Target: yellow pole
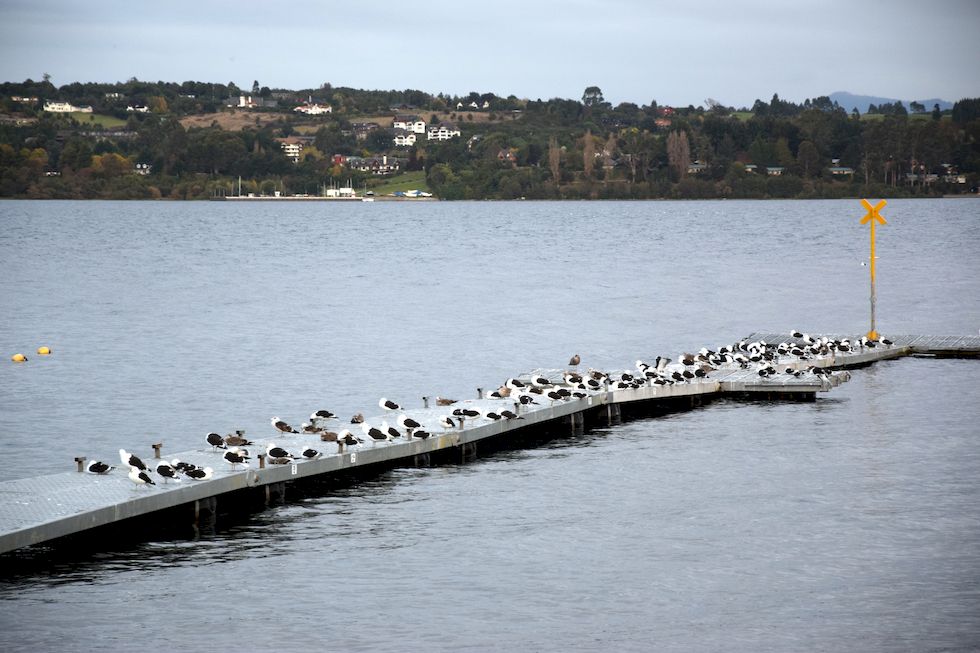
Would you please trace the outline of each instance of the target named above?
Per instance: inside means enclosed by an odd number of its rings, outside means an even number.
[[[871,326],[870,330],[867,334],[867,339],[877,341],[879,336],[876,330],[876,306],[875,261],[875,226],[876,220],[872,219],[870,222],[870,294],[871,316]]]
[[[881,200],[874,207],[865,199],[860,200],[868,212],[860,222],[862,223],[870,222],[870,288],[871,318],[871,328],[866,337],[870,340],[879,340],[879,335],[876,330],[876,282],[875,267],[876,263],[875,248],[875,223],[880,221],[883,225],[888,223],[879,212],[886,204],[886,200]]]

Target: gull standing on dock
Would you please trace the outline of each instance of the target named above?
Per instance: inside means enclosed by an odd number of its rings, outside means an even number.
[[[249,457],[245,451],[241,450],[236,447],[229,450],[223,456],[226,461],[230,463],[233,469],[240,464],[244,464],[248,466]]]
[[[279,417],[272,417],[271,420],[272,426],[277,429],[280,433],[287,434],[294,434],[299,433],[285,421],[281,421]]]
[[[414,430],[418,429],[422,426],[420,423],[404,414],[399,416],[398,421],[399,425],[407,431],[409,438],[411,438]]]
[[[128,476],[136,485],[136,487],[144,485],[157,485],[149,476],[146,471],[144,471],[135,466],[131,466]]]
[[[207,443],[212,446],[213,451],[219,448],[222,449],[226,448],[225,442],[223,437],[217,433],[212,432],[207,434],[206,439]]]
[[[123,465],[134,467],[142,471],[148,471],[148,468],[139,457],[124,450],[125,449],[119,449],[119,454]]]
[[[393,427],[391,427],[387,421],[383,419],[381,430],[387,433],[390,439],[396,438],[400,438],[401,434],[398,430]]]

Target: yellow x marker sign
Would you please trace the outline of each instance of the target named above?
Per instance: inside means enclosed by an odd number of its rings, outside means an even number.
[[[886,201],[883,199],[873,206],[866,199],[862,199],[861,202],[868,212],[861,221],[861,224],[866,224],[873,219],[878,221],[879,224],[887,224],[887,221],[880,215],[879,211],[886,205]]]

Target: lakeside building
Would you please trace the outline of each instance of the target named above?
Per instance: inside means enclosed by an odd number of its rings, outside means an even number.
[[[437,126],[433,126],[428,129],[427,138],[429,140],[435,140],[442,141],[461,136],[461,132],[457,126],[449,122],[442,122]]]
[[[416,115],[395,115],[392,127],[397,130],[400,129],[417,134],[426,134],[426,122]]]
[[[88,113],[92,113],[93,110],[91,106],[84,105],[80,106],[75,106],[70,103],[66,102],[46,101],[43,106],[43,110],[52,113],[71,113],[75,112]]]

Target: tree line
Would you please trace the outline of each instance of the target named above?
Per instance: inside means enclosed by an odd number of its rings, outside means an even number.
[[[980,170],[980,99],[962,99],[948,113],[884,105],[865,115],[846,111],[825,96],[796,103],[774,97],[737,110],[709,98],[701,106],[666,107],[652,100],[647,104],[605,102],[600,87],[587,87],[580,100],[559,98],[530,100],[473,92],[464,96],[411,90],[361,90],[324,84],[314,89],[271,89],[254,82],[249,90],[232,84],[145,82],[133,79],[119,84],[68,84],[57,88],[46,80],[0,84],[0,196],[44,198],[204,198],[237,190],[239,178],[246,192],[314,193],[330,183],[369,187],[379,179],[344,165],[342,157],[398,156],[404,170],[424,170],[428,187],[442,199],[716,198],[911,196],[975,191]],[[414,112],[428,122],[455,120],[463,136],[396,149],[386,128],[358,134],[358,122],[398,113]],[[249,111],[245,126],[231,130],[218,125],[184,126],[181,118],[230,111],[225,104],[240,93],[275,99],[277,105]],[[93,106],[92,116],[47,113],[40,109],[46,99]],[[277,139],[302,134],[307,136],[299,163],[286,158]],[[299,117],[291,109],[308,100],[330,104],[333,114]],[[114,126],[95,119],[95,115],[116,118]],[[145,113],[128,110],[135,105],[146,107]]]

